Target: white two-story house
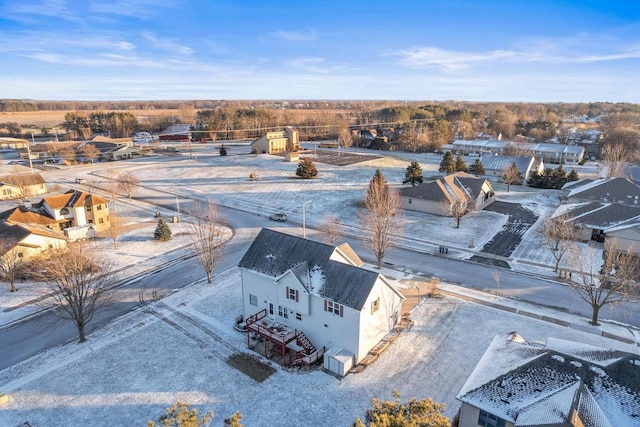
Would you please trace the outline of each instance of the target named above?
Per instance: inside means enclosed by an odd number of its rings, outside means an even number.
[[[374,346],[394,328],[401,319],[401,305],[404,298],[394,286],[380,274],[360,267],[363,263],[347,243],[336,247],[263,228],[239,264],[241,270],[244,318],[248,325],[270,327],[276,322],[282,335],[281,342],[283,360],[285,355],[284,346],[295,340],[295,336],[302,335],[311,342],[313,349],[324,349],[352,357],[352,363],[359,363]],[[260,334],[271,340],[266,328],[267,333]]]

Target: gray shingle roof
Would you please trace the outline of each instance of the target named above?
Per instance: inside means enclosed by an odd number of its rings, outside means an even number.
[[[358,310],[362,309],[366,300],[378,278],[378,274],[367,270],[331,260],[335,247],[322,243],[294,236],[268,229],[262,229],[240,262],[239,266],[271,277],[276,278],[290,270],[299,278],[305,278],[304,272],[317,267],[321,269],[325,277],[324,286],[319,291],[319,295],[338,303]],[[308,289],[309,284],[302,280]]]
[[[620,203],[640,206],[640,186],[629,180],[624,178],[608,178],[591,181],[585,181],[580,185],[576,185],[568,187],[570,190],[567,196],[569,199],[590,200],[595,200],[606,203]]]
[[[502,156],[486,155],[486,154],[481,157],[481,161],[485,170],[506,171],[514,162],[518,169],[523,175],[527,173],[535,158],[531,156]]]
[[[640,416],[640,362],[637,355],[582,344],[550,339],[550,344],[545,348],[540,356],[532,359],[529,355],[523,354],[527,358],[522,365],[512,359],[512,368],[506,372],[495,370],[496,366],[504,368],[507,364],[500,362],[505,355],[512,358],[517,348],[531,348],[537,352],[541,349],[525,343],[503,342],[504,338],[496,337],[474,371],[468,382],[472,382],[471,386],[465,385],[458,399],[513,423],[517,426],[540,425],[567,422],[572,409],[576,409],[586,427],[617,426],[635,426]],[[552,348],[565,348],[567,353]],[[478,368],[489,373],[477,373]]]
[[[563,215],[565,217],[576,225],[580,225],[602,229],[610,228],[640,217],[640,206],[631,206],[619,204],[591,202],[592,203],[577,204],[574,209],[569,208]]]

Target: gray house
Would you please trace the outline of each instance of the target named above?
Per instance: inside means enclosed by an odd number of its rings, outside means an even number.
[[[522,175],[525,181],[529,179],[534,173],[544,173],[544,162],[532,156],[499,156],[488,154],[484,154],[480,159],[485,170],[485,175],[501,177],[508,168],[514,163]]]

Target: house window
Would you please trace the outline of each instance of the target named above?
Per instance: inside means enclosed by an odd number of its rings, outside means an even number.
[[[484,427],[505,427],[505,420],[498,417],[483,410],[480,410],[478,421],[478,425]]]
[[[104,219],[103,218],[99,218],[98,221],[99,224],[103,224],[104,223]]]
[[[102,210],[102,205],[97,205],[97,210]]]
[[[376,300],[372,301],[371,306],[371,314],[375,313],[380,307],[380,300],[379,296]]]
[[[324,308],[325,310],[326,311],[339,316],[343,318],[343,306],[340,304],[333,302],[334,301],[325,300]]]
[[[274,307],[273,303],[269,303],[269,314],[272,315],[274,314]]]
[[[279,305],[278,308],[278,315],[285,318],[288,318],[288,313],[287,308]]]
[[[286,295],[287,299],[293,300],[297,302],[299,301],[299,294],[298,290],[287,287],[286,290]]]
[[[18,258],[23,258],[24,256],[22,252],[19,252],[18,254]]]
[[[296,313],[296,319],[300,321],[302,320],[302,315],[300,313]]]
[[[60,214],[63,215],[68,215],[69,213],[69,209],[67,208],[63,208],[60,210]]]
[[[11,195],[12,193],[11,189],[3,189],[3,195]]]
[[[87,206],[86,209],[87,212],[91,212],[92,211],[92,207],[91,206]]]
[[[409,205],[410,204],[412,204],[412,200],[410,197],[408,200]]]
[[[249,301],[251,305],[255,306],[259,305],[257,303],[257,296],[253,295],[254,294],[249,294]]]
[[[93,224],[93,219],[88,219],[88,223],[91,224]]]

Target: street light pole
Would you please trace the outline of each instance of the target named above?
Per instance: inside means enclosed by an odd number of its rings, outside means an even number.
[[[27,139],[27,149],[29,162],[31,174],[33,174],[34,173],[33,168],[32,160],[31,156],[30,145]],[[34,134],[35,133],[31,132],[32,140],[32,141],[35,146]]]
[[[305,201],[302,205],[302,220],[303,234],[303,238],[306,239],[306,224],[305,219],[306,221],[305,214],[305,209],[306,205],[312,202],[310,199],[309,201]]]

